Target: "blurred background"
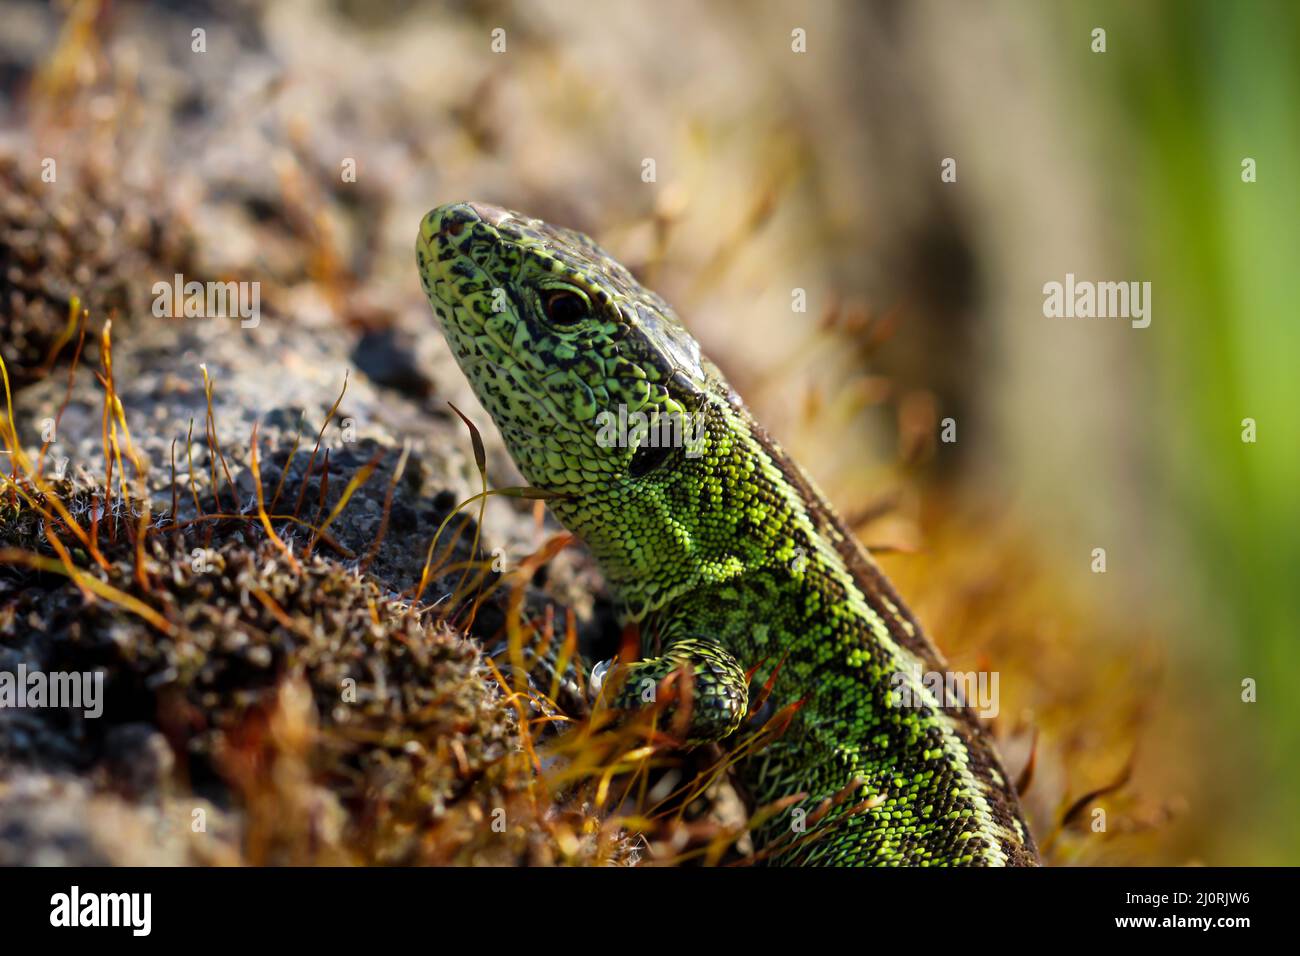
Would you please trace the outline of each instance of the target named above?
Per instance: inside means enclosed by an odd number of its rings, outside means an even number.
[[[1300,8],[1288,2],[694,2],[525,2],[3,3],[0,7],[0,136],[7,192],[57,158],[49,209],[71,209],[119,193],[182,233],[194,274],[259,282],[272,320],[344,328],[360,343],[395,342],[419,388],[473,406],[428,317],[411,254],[418,220],[429,207],[459,198],[490,201],[589,232],[670,301],[743,396],[871,546],[957,670],[988,666],[1002,674],[997,734],[1048,860],[1066,864],[1300,863],[1300,696],[1287,688],[1300,668],[1300,314],[1300,178]],[[1043,317],[1043,286],[1070,274],[1087,280],[1151,282],[1151,324]],[[110,261],[85,262],[71,244],[72,277],[90,304],[147,323],[150,287],[119,280]],[[5,347],[44,356],[39,322],[6,308]],[[393,370],[360,347],[350,361],[378,381]],[[24,259],[3,249],[8,301]],[[130,216],[102,225],[106,248]]]

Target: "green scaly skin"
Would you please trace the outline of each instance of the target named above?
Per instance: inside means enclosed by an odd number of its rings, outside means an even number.
[[[558,520],[586,541],[616,595],[625,621],[639,621],[648,659],[627,666],[616,706],[637,706],[638,689],[683,667],[691,672],[690,740],[724,740],[739,728],[754,694],[776,673],[771,699],[776,708],[803,701],[786,733],[740,763],[741,782],[759,805],[801,792],[809,796],[756,833],[758,845],[781,849],[777,863],[856,865],[1034,865],[1037,855],[1012,786],[987,736],[966,707],[940,706],[919,675],[946,670],[941,658],[884,577],[805,475],[761,428],[667,305],[585,235],[483,204],[457,203],[438,207],[422,219],[416,250],[422,284],[452,350],[529,483],[557,494],[549,503]],[[681,424],[701,423],[688,442],[657,449],[640,433],[621,445],[601,429],[621,408]],[[853,796],[811,825],[806,820],[822,802],[853,784]],[[898,706],[898,680],[904,680],[914,706]],[[850,815],[846,808],[864,800],[870,808]],[[809,830],[800,839],[794,823],[802,819]]]

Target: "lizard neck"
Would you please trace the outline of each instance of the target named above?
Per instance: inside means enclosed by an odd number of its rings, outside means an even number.
[[[782,504],[775,499],[755,501],[753,495],[739,493],[758,481],[763,462],[755,458],[754,424],[744,408],[717,397],[705,404],[699,442],[673,450],[661,466],[638,478],[623,477],[598,492],[584,494],[580,499],[552,501],[551,509],[564,525],[583,538],[597,560],[629,619],[639,619],[696,589],[729,581],[761,568],[799,559],[798,542],[780,539],[779,523],[771,520]]]

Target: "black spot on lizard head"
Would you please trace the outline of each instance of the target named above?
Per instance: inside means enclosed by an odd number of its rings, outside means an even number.
[[[588,236],[488,204],[461,202],[437,207],[422,219],[416,249],[422,284],[446,338],[479,398],[495,420],[522,471],[532,484],[557,490],[590,491],[618,480],[640,480],[673,457],[660,451],[647,455],[649,444],[666,439],[684,445],[698,435],[698,415],[709,395],[727,394],[727,387],[668,305]]]

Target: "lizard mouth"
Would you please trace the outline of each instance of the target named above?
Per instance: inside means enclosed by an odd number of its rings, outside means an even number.
[[[475,227],[495,229],[495,223],[500,221],[505,212],[494,207],[462,202],[439,206],[427,213],[421,221],[416,243],[416,257],[422,286],[445,336],[473,335],[482,320],[473,310],[460,306],[452,289],[442,289],[442,285],[479,281],[483,278],[469,245],[478,239],[475,235],[465,236],[466,231]]]

